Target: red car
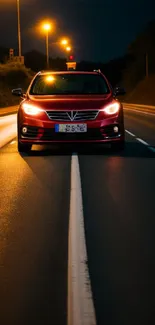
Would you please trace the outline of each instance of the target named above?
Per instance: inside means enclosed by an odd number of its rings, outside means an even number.
[[[108,142],[119,149],[123,149],[125,136],[123,110],[122,104],[115,97],[125,93],[122,89],[117,88],[113,90],[110,84],[104,75],[99,71],[87,72],[71,71],[55,72],[49,71],[47,72],[39,72],[33,79],[26,93],[22,94],[22,89],[14,89],[11,93],[17,96],[21,96],[23,100],[20,104],[18,112],[18,148],[19,152],[25,152],[30,151],[33,144],[51,144],[58,143],[62,144],[69,143],[98,143],[103,144]]]

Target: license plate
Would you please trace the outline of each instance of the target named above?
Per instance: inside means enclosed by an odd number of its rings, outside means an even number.
[[[55,127],[55,132],[71,133],[82,133],[87,132],[87,124],[56,124]]]

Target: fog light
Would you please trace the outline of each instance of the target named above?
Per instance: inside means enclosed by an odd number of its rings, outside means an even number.
[[[23,127],[22,130],[23,133],[27,133],[27,127]]]
[[[115,127],[113,129],[115,133],[118,133],[119,130],[117,126],[113,126]]]

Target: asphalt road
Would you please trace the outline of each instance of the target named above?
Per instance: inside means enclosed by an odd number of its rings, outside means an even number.
[[[143,325],[155,323],[155,221],[155,153],[137,139],[147,142],[149,146],[155,147],[155,117],[150,118],[140,114],[125,111],[125,128],[133,135],[126,134],[126,148],[124,153],[116,153],[107,148],[103,150],[96,148],[78,150],[82,187],[85,229],[88,258],[88,262],[97,321],[98,325]],[[66,324],[67,316],[67,266],[70,187],[71,150],[57,152],[53,153],[45,148],[43,152],[37,151],[30,155],[20,156],[17,151],[17,143],[14,141],[0,150],[0,178],[1,182],[0,191],[0,324],[7,325],[60,325]]]
[[[126,129],[131,131],[133,133],[138,137],[142,139],[152,146],[154,146],[155,148],[155,115],[146,115],[142,113],[140,114],[141,113],[132,112],[132,110],[125,110],[125,123]]]
[[[70,190],[70,156],[51,156],[46,153],[36,157],[21,157],[17,152],[16,143],[5,147],[0,152],[0,178],[1,182],[0,191],[0,324],[7,325],[37,325],[66,324],[67,270],[68,223]]]

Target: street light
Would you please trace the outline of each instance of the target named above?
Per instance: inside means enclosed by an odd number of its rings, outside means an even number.
[[[17,0],[17,12],[18,26],[18,45],[19,51],[18,49],[19,54],[18,54],[20,58],[21,56],[21,33],[20,18],[20,0]]]
[[[69,46],[67,46],[66,49],[67,52],[70,52],[71,51],[71,47]]]
[[[66,46],[68,44],[68,40],[66,39],[62,39],[61,41],[61,45]]]
[[[51,29],[51,24],[49,23],[44,23],[43,26],[42,25],[44,32],[45,30],[46,36],[46,54],[47,66],[47,70],[49,67],[49,32]]]

